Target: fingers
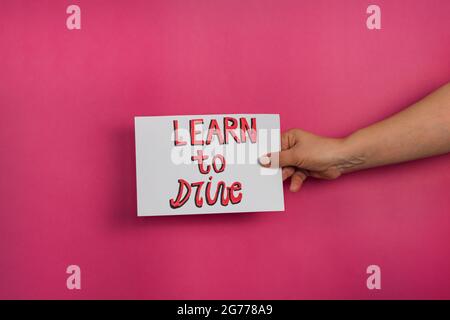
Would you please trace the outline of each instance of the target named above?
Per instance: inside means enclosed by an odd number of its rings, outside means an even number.
[[[307,177],[306,173],[300,170],[296,170],[291,177],[290,191],[293,192],[298,192],[302,186],[303,182],[305,181]]]
[[[294,130],[291,129],[281,134],[281,150],[286,150],[292,148],[296,143],[296,141],[295,134],[293,134]]]
[[[291,177],[290,190],[292,192],[298,192],[309,175],[309,173],[300,169],[296,169],[293,167],[286,167],[282,169],[282,173],[283,181],[284,181],[290,177]]]
[[[278,167],[297,166],[299,161],[298,160],[293,149],[290,149],[279,152],[276,152],[270,153],[259,158],[259,162],[262,166],[267,168],[271,167],[273,168]]]
[[[284,181],[290,177],[295,173],[295,168],[293,167],[286,167],[282,169],[282,180]]]
[[[302,186],[304,182],[309,175],[309,172],[290,166],[287,166],[282,168],[282,180],[284,181],[288,179],[289,178],[291,178],[290,189],[291,192],[298,192]]]
[[[289,178],[291,178],[290,191],[293,192],[298,192],[300,189],[303,183],[306,179],[308,177],[308,173],[307,172],[300,169],[296,169],[295,167],[291,166],[287,166],[282,168],[282,180],[284,181],[288,179]]]
[[[296,166],[298,165],[298,161],[295,153],[293,149],[289,149],[280,152],[278,158],[280,167],[292,166]]]
[[[259,158],[259,163],[264,167],[271,168],[291,166],[298,166],[299,162],[300,162],[293,147],[297,144],[297,138],[294,132],[298,130],[289,130],[281,134],[281,151],[277,152],[269,153]]]

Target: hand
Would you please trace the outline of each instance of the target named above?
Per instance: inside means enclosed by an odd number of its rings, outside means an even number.
[[[282,167],[283,180],[291,178],[290,190],[297,193],[308,176],[323,179],[335,179],[344,173],[386,165],[404,162],[443,154],[450,153],[450,82],[426,97],[400,112],[388,118],[356,131],[343,139],[336,139],[318,136],[299,129],[290,130],[282,134],[281,141],[281,152],[267,155],[260,158],[261,165],[268,167]]]
[[[261,164],[266,167],[282,167],[283,181],[291,177],[290,191],[295,192],[299,191],[304,181],[309,177],[324,179],[334,179],[340,176],[346,169],[361,163],[364,159],[353,157],[346,157],[346,139],[337,139],[318,136],[308,132],[298,129],[292,129],[282,134],[281,139],[281,152],[268,154],[265,158],[260,158]]]

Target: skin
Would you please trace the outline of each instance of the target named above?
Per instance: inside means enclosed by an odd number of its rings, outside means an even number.
[[[450,82],[424,98],[402,111],[386,119],[359,130],[344,138],[332,138],[319,136],[299,129],[291,129],[281,135],[281,152],[268,154],[264,166],[281,167],[283,180],[291,179],[290,188],[291,192],[298,192],[305,180],[309,177],[324,179],[335,179],[343,174],[369,168],[398,163],[449,153],[450,149]]]

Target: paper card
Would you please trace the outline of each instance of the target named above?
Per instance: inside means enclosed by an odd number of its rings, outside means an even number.
[[[183,116],[135,117],[138,216],[149,216],[218,213],[274,211],[284,211],[284,203],[281,170],[276,168],[263,168],[258,163],[258,158],[266,153],[280,150],[280,128],[279,115],[263,114],[252,115],[244,114],[234,115],[205,115]]]

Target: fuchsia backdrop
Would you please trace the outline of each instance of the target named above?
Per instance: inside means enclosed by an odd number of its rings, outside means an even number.
[[[372,32],[365,27],[367,1],[269,1],[265,0],[163,1],[5,1],[0,6],[0,298],[310,298],[450,298],[450,156],[446,156],[352,174],[333,181],[308,181],[300,194],[285,193],[286,212],[147,218],[136,218],[136,202],[133,116],[220,113],[281,113],[282,128],[300,127],[319,134],[341,136],[404,108],[450,79],[450,2],[446,0],[373,1],[382,8],[382,30]],[[382,269],[382,291],[371,291],[366,288],[366,266],[377,263]],[[66,266],[77,263],[82,269],[82,290],[69,291],[66,287]],[[67,5],[78,4],[82,11],[82,30],[69,31],[65,25]]]

